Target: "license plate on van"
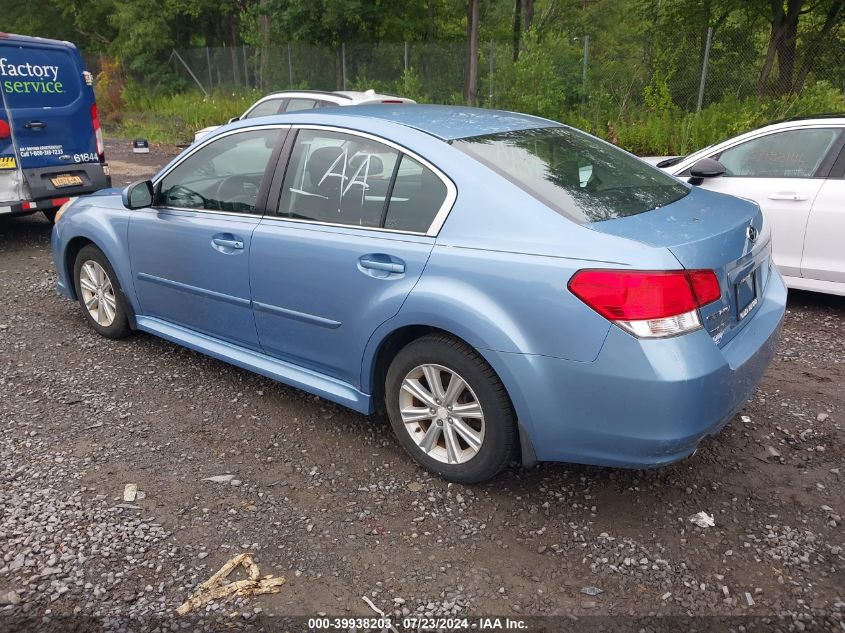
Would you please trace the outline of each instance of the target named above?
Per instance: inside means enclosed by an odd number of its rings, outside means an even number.
[[[53,186],[59,188],[73,186],[79,186],[83,184],[83,179],[79,176],[69,175],[65,174],[50,178]]]

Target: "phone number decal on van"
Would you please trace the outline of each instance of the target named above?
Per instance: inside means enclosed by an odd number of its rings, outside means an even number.
[[[44,156],[60,156],[64,153],[62,145],[45,145],[41,146],[23,147],[18,150],[21,158]]]

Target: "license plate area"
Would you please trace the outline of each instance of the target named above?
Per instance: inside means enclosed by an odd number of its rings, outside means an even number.
[[[758,300],[757,283],[757,269],[754,269],[736,283],[735,287],[738,321],[741,321],[748,316],[757,304]]]
[[[83,179],[79,176],[67,174],[61,174],[63,175],[54,176],[49,179],[54,187],[59,188],[83,185]]]

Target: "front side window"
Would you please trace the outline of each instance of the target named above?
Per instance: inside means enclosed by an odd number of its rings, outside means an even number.
[[[719,159],[726,169],[725,176],[744,177],[765,177],[812,178],[841,132],[837,129],[803,129],[775,133],[751,140],[721,152]]]
[[[689,193],[689,188],[670,176],[630,155],[586,134],[567,127],[550,127],[498,133],[456,140],[453,145],[521,188],[557,212],[579,223],[588,223],[635,215],[671,204]]]
[[[296,139],[284,180],[278,214],[282,217],[358,227],[380,228],[425,233],[446,198],[446,187],[440,178],[419,162],[391,147],[371,139],[350,134],[318,130],[301,130]]]
[[[259,188],[274,147],[283,130],[267,128],[266,129],[238,132],[218,138],[197,150],[178,165],[159,182],[155,199],[155,206],[247,213],[254,212]]]
[[[278,99],[270,99],[260,102],[244,115],[243,119],[250,119],[259,117],[270,116],[279,113],[283,108],[285,100],[280,98]]]

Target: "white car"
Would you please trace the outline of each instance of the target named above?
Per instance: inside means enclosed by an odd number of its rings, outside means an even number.
[[[655,164],[678,177],[708,189],[750,199],[758,203],[771,226],[774,259],[789,288],[845,295],[845,114],[789,120],[759,128],[683,157],[668,158]]]
[[[230,123],[239,120],[254,118],[289,112],[327,107],[375,104],[415,104],[414,100],[402,97],[380,94],[371,89],[363,92],[359,91],[340,91],[328,92],[307,90],[295,91],[281,91],[272,93],[260,99],[238,117],[234,117],[228,121]],[[196,142],[220,127],[219,125],[206,127],[196,132],[194,138]]]

